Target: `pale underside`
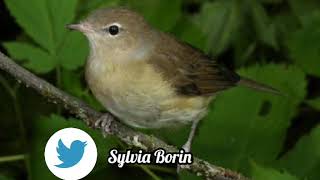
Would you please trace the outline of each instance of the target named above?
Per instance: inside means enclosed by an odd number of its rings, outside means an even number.
[[[202,118],[206,115],[208,105],[211,98],[199,96],[191,97],[177,96],[176,92],[169,82],[164,80],[161,74],[155,71],[151,65],[141,61],[132,61],[130,64],[112,63],[113,60],[108,59],[99,59],[91,57],[88,61],[86,72],[86,77],[90,88],[95,96],[106,109],[128,125],[140,128],[158,128],[171,126],[175,126],[178,124],[186,124]],[[108,61],[108,63],[101,63],[101,61]],[[115,60],[122,57],[114,57]]]

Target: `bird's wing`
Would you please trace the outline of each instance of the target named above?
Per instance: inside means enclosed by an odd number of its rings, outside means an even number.
[[[181,42],[166,34],[159,34],[159,45],[157,45],[148,61],[165,77],[173,86],[178,94],[188,96],[209,96],[219,91],[235,86],[240,79],[240,76],[233,72],[225,68],[205,55],[199,50],[185,43]]]
[[[58,158],[63,162],[67,161],[68,158],[70,153],[70,149],[64,145],[64,144],[60,138],[58,142],[58,147],[56,149],[58,154]]]

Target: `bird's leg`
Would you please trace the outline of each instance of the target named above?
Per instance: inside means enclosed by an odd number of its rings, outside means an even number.
[[[181,147],[187,152],[190,152],[191,150],[192,143],[197,129],[197,127],[200,121],[200,119],[195,121],[194,121],[191,127],[191,128],[188,138],[187,142]]]
[[[197,119],[199,120],[194,121],[192,124],[190,132],[188,138],[187,142],[182,146],[182,149],[184,149],[186,153],[187,152],[191,152],[191,148],[192,144],[197,128],[198,125],[201,119]],[[177,172],[179,173],[182,167],[185,166],[189,166],[187,165],[180,165],[178,164],[177,168]]]
[[[106,137],[106,135],[113,133],[111,131],[111,125],[112,123],[115,119],[116,118],[109,113],[106,113],[104,114],[96,121],[94,126],[96,127],[94,128],[101,128],[102,132],[103,132],[103,136]]]

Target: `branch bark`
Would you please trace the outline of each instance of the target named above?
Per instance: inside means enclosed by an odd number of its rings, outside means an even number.
[[[40,78],[18,65],[12,60],[0,52],[0,69],[8,73],[18,81],[33,89],[46,98],[51,102],[63,105],[64,108],[82,120],[89,125],[94,124],[95,122],[102,114],[89,107],[86,103],[74,97],[55,87],[46,81]],[[150,151],[158,148],[162,148],[169,152],[176,152],[179,150],[175,147],[167,144],[163,141],[153,136],[147,135],[132,129],[116,121],[111,124],[111,134],[116,136],[127,144],[133,146],[135,146]],[[192,165],[183,167],[185,169],[199,176],[201,176],[207,179],[220,180],[249,180],[249,179],[236,172],[217,166],[211,164],[204,160],[194,157],[194,161]]]

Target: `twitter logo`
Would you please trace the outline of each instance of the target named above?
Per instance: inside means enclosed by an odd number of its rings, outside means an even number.
[[[94,168],[96,163],[98,154],[96,145],[94,141],[90,135],[86,132],[82,130],[77,128],[70,127],[62,129],[56,132],[49,138],[45,147],[44,156],[46,164],[51,173],[60,179],[77,180],[82,179],[88,175]]]
[[[63,162],[61,164],[55,165],[56,167],[61,168],[69,168],[77,164],[82,158],[84,154],[85,148],[87,144],[87,141],[83,142],[79,140],[74,140],[71,144],[69,149],[59,138],[58,145],[56,148],[58,154],[58,158]]]

